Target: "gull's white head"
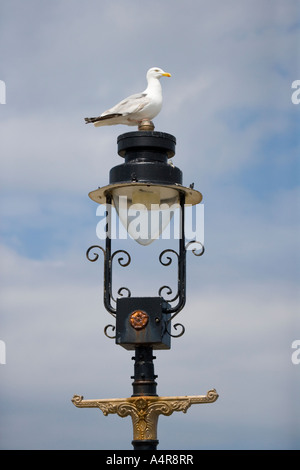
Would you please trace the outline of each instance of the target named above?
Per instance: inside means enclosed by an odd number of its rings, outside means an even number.
[[[147,73],[147,79],[154,78],[160,79],[162,76],[167,77],[171,77],[171,74],[169,73],[164,72],[161,68],[155,67],[153,67],[149,69]]]

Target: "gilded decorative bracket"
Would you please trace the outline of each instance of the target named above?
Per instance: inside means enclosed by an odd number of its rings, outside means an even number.
[[[137,441],[150,440],[157,440],[157,425],[159,415],[169,416],[175,411],[181,411],[186,413],[189,407],[194,404],[209,403],[213,403],[218,399],[218,395],[215,389],[208,391],[206,395],[192,396],[165,397],[149,396],[132,397],[123,399],[96,399],[84,400],[82,396],[74,395],[72,401],[75,406],[81,408],[99,408],[106,417],[109,414],[117,414],[121,417],[131,416],[133,427],[133,439]]]

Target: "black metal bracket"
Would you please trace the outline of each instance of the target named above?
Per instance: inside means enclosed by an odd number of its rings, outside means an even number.
[[[185,220],[184,213],[185,195],[181,192],[180,197],[181,218],[180,223],[181,232],[179,239],[179,252],[172,249],[167,249],[161,252],[159,258],[159,262],[166,267],[171,265],[174,257],[177,258],[177,291],[174,296],[170,286],[166,285],[162,286],[158,291],[158,295],[161,300],[161,312],[157,312],[157,316],[162,315],[164,328],[161,332],[161,344],[159,345],[157,340],[153,341],[154,347],[157,349],[170,347],[169,341],[165,340],[167,336],[174,337],[179,337],[183,335],[185,331],[184,327],[180,322],[173,325],[176,331],[180,326],[180,332],[176,334],[172,334],[170,330],[171,326],[171,322],[178,313],[184,308],[186,300],[186,256],[187,250],[194,244],[200,244],[200,251],[195,248],[191,250],[194,255],[199,256],[203,255],[204,251],[204,246],[199,242],[195,241],[191,241],[186,244],[184,228]],[[104,258],[104,281],[103,300],[105,308],[115,319],[123,303],[119,301],[121,297],[131,297],[131,291],[126,287],[120,287],[117,292],[119,298],[116,299],[113,294],[112,283],[113,260],[116,258],[121,267],[127,267],[131,262],[131,256],[126,250],[118,250],[112,253],[111,238],[109,231],[108,231],[105,245],[105,249],[99,245],[93,245],[87,251],[86,255],[89,261],[94,262],[98,260],[99,254],[94,250],[99,250],[103,252]],[[109,338],[113,339],[127,349],[134,349],[134,346],[129,347],[128,339],[121,341],[122,335],[117,327],[118,340],[116,334],[110,335],[107,329],[111,329],[114,333],[116,328],[114,325],[107,325],[104,330],[105,335]],[[106,201],[107,220],[108,228],[111,227],[111,208],[112,198],[110,194],[106,194]],[[141,335],[136,333],[136,341],[131,333],[131,345],[139,344]],[[139,298],[135,299],[135,311],[138,307],[138,299],[140,299],[141,306],[144,298]],[[152,344],[151,335],[145,343]]]

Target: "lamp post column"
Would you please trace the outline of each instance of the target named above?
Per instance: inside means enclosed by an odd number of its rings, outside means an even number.
[[[154,380],[158,377],[154,373],[154,368],[153,359],[156,359],[153,355],[153,348],[149,346],[140,346],[135,348],[135,356],[131,358],[135,361],[134,366],[134,376],[132,376],[133,381],[133,392],[132,397],[142,397],[157,396],[156,389],[157,384]],[[136,439],[132,441],[133,450],[156,450],[159,441],[156,439]]]
[[[135,348],[135,356],[131,359],[135,360],[134,369],[134,376],[131,378],[134,379],[133,386],[133,397],[142,396],[157,396],[156,389],[157,384],[154,380],[158,377],[154,373],[154,366],[153,361],[156,357],[152,355],[153,351],[152,347],[146,346],[140,346]]]

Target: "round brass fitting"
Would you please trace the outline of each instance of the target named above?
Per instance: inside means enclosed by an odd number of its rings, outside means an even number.
[[[149,319],[149,317],[147,313],[141,310],[136,310],[130,315],[130,319],[129,320],[131,325],[134,329],[139,330],[143,329],[147,324]]]

